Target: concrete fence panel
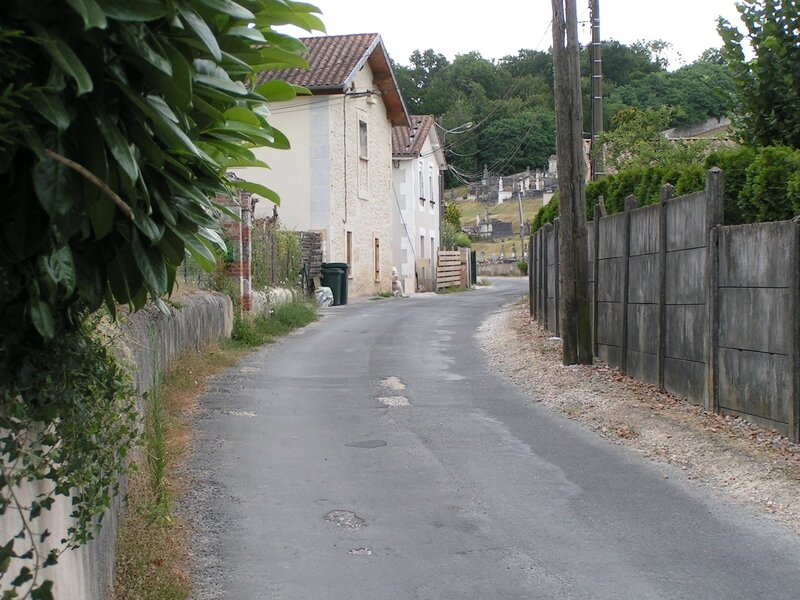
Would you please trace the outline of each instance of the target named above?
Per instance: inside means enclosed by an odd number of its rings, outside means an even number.
[[[795,430],[797,395],[797,357],[795,351],[797,327],[798,225],[790,221],[721,228],[719,246],[719,315],[720,327],[718,351],[719,373],[718,383],[719,407],[721,411],[744,416],[750,420],[792,436]]]
[[[598,275],[596,312],[597,318],[597,353],[601,359],[614,366],[623,366],[623,341],[625,314],[624,309],[627,262],[627,216],[623,213],[600,219],[598,225],[597,255],[598,263],[597,267]]]

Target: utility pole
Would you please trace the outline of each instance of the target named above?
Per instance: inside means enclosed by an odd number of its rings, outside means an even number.
[[[553,50],[556,117],[560,224],[559,249],[560,277],[559,281],[560,327],[563,346],[562,360],[565,365],[593,363],[588,290],[588,244],[585,215],[584,155],[582,133],[582,109],[576,0],[551,0],[553,9]]]
[[[590,0],[592,34],[591,53],[590,51],[592,86],[592,112],[591,165],[592,169],[591,176],[593,181],[598,179],[604,175],[604,168],[602,152],[599,143],[599,138],[604,129],[603,116],[603,83],[600,25],[600,17],[599,0]]]
[[[524,219],[523,207],[522,202],[521,194],[522,182],[521,178],[517,183],[517,196],[519,208],[520,222],[520,233],[521,249],[521,253],[524,257],[525,242]]]

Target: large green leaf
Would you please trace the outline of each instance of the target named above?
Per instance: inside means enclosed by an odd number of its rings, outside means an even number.
[[[238,180],[229,184],[232,189],[239,189],[256,194],[280,206],[280,198],[278,194],[272,190],[260,184],[253,182]]]
[[[133,257],[146,285],[158,296],[167,292],[167,275],[166,266],[162,257],[154,248],[150,247],[149,242],[143,242],[138,233],[134,232],[132,239],[132,251]]]
[[[213,9],[217,12],[228,15],[235,18],[251,21],[255,18],[255,15],[248,9],[230,0],[198,0],[198,2]]]
[[[236,121],[259,127],[260,122],[254,113],[250,109],[242,107],[233,107],[224,112],[224,117],[230,121]]]
[[[261,43],[266,43],[266,40],[262,33],[258,30],[247,26],[235,26],[225,30],[225,35],[229,36],[233,36],[248,40],[252,42]]]
[[[172,69],[170,61],[165,55],[164,50],[158,46],[158,42],[150,33],[148,28],[141,24],[126,24],[117,28],[118,33],[136,57],[145,61],[168,76],[172,76]]]
[[[55,126],[62,133],[67,130],[71,122],[70,114],[60,95],[45,93],[39,90],[33,90],[31,94],[32,105],[39,113]]]
[[[197,38],[211,54],[215,60],[220,61],[222,56],[220,47],[215,35],[206,22],[196,13],[187,7],[183,7],[180,12],[184,22],[195,34]]]
[[[34,326],[41,336],[47,341],[53,338],[55,328],[53,315],[51,306],[38,298],[34,298],[31,302],[30,309],[31,319]]]
[[[133,2],[129,0],[95,0],[101,6],[107,17],[121,21],[136,22],[143,22],[156,20],[168,16],[169,12],[169,4],[161,0],[136,0]]]
[[[139,176],[139,169],[135,158],[131,150],[128,140],[106,114],[101,112],[97,114],[95,119],[98,126],[109,150],[131,182],[135,182]]]
[[[270,80],[258,87],[254,90],[270,102],[277,102],[291,100],[297,96],[297,91],[294,86],[284,81],[278,80]]]
[[[34,187],[38,201],[51,218],[55,218],[65,216],[72,210],[76,199],[74,193],[76,189],[73,173],[64,165],[49,158],[45,158],[37,162],[34,168]]]
[[[86,30],[96,27],[104,29],[107,25],[106,16],[103,11],[94,0],[65,0],[76,12],[78,12],[84,21],[84,25]]]
[[[47,31],[39,25],[31,24],[32,28],[41,42],[45,50],[64,72],[75,81],[78,91],[78,96],[92,91],[93,87],[93,82],[86,68],[70,46],[57,36]]]
[[[307,47],[302,42],[291,36],[280,33],[267,31],[264,35],[267,41],[272,45],[286,51],[301,55],[305,54]]]
[[[245,95],[249,92],[243,82],[233,81],[225,70],[211,61],[203,59],[196,59],[193,64],[195,72],[194,76],[194,80],[198,83],[204,84],[222,91],[238,95]]]

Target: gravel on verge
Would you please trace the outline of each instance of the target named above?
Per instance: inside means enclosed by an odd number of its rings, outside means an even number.
[[[671,464],[689,479],[710,487],[739,503],[748,504],[788,525],[796,533],[800,533],[800,445],[794,444],[777,432],[759,427],[737,417],[709,413],[685,400],[673,397],[652,385],[641,382],[603,363],[587,366],[564,366],[561,362],[561,342],[529,318],[527,305],[515,304],[495,313],[477,331],[478,340],[490,364],[524,390],[532,399],[592,429],[612,442],[627,446],[645,458]]]

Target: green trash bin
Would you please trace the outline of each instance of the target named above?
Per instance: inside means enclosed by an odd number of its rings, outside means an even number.
[[[341,300],[342,294],[341,290],[342,286],[343,273],[341,269],[332,267],[328,264],[323,264],[321,269],[322,273],[322,286],[331,288],[333,296],[333,305],[337,306],[341,304]]]
[[[348,283],[349,279],[348,274],[348,267],[347,263],[335,263],[325,263],[322,268],[330,271],[337,270],[340,274],[340,280],[339,295],[337,299],[336,295],[334,305],[346,305],[348,302]]]

